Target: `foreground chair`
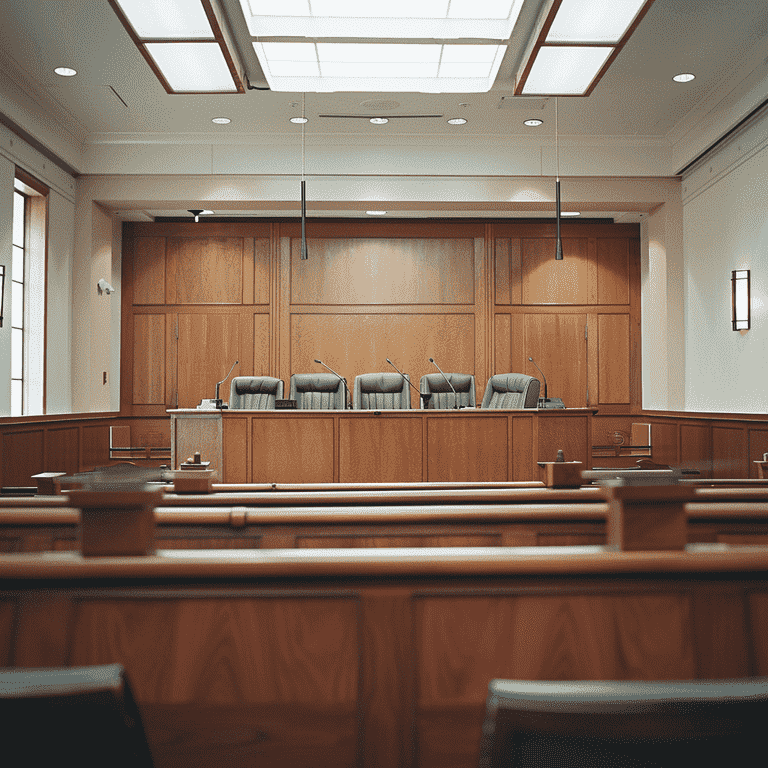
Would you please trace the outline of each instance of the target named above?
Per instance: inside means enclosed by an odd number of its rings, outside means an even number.
[[[122,665],[115,664],[102,666],[40,669],[0,669],[0,727],[3,733],[3,757],[7,760],[6,765],[49,766],[68,764],[83,768],[150,768],[154,765],[140,715]]]
[[[407,409],[411,408],[409,378],[406,374],[407,381],[397,373],[384,372],[364,374],[355,377],[353,403],[354,409],[373,410],[400,409]]]
[[[500,409],[511,409],[536,408],[538,403],[540,388],[539,379],[523,374],[508,373],[510,374],[496,374],[489,379],[484,394],[481,408]]]
[[[490,683],[481,747],[480,768],[579,768],[588,766],[598,768],[642,768],[689,765],[704,768],[752,763],[753,755],[763,753],[763,733],[768,712],[768,677],[734,680],[659,682],[592,681],[554,682],[495,680]]]
[[[293,374],[290,379],[289,399],[297,401],[297,409],[310,410],[345,410],[346,389],[342,380],[330,373],[307,373],[305,374]]]
[[[431,394],[428,405],[428,409],[447,409],[454,408],[456,399],[458,400],[459,407],[475,407],[476,403],[475,386],[475,377],[472,375],[456,373],[446,373],[446,377],[456,391],[455,397],[448,383],[442,375],[438,374],[428,374],[421,377],[420,382],[420,393]]]
[[[275,408],[275,399],[283,399],[284,385],[282,380],[266,376],[243,376],[233,378],[231,382],[229,406],[230,409],[265,410]]]

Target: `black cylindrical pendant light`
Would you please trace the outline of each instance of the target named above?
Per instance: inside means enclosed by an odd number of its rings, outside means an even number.
[[[558,122],[558,99],[556,96],[556,102],[555,106],[556,112],[555,126],[556,140],[556,207],[556,251],[555,260],[563,260],[562,244],[560,227],[561,221],[561,203],[560,188],[559,165],[559,145]]]

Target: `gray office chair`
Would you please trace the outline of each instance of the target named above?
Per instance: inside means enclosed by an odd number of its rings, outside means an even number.
[[[318,373],[293,374],[290,379],[289,399],[297,401],[297,409],[310,410],[341,410],[345,409],[346,390],[343,382],[332,373]]]
[[[536,408],[539,399],[540,383],[536,378],[522,374],[508,373],[510,374],[496,374],[488,381],[480,408],[497,409],[513,409]]]
[[[3,756],[8,760],[7,765],[52,766],[66,763],[83,768],[101,768],[108,765],[117,768],[152,768],[154,764],[138,707],[134,699],[123,667],[118,664],[86,667],[0,670],[0,719],[3,735]]]
[[[275,408],[275,399],[283,399],[284,385],[282,380],[266,376],[242,376],[233,378],[231,382],[229,405],[229,409],[266,410]]]
[[[407,409],[411,408],[410,395],[410,385],[397,373],[382,372],[363,374],[355,377],[354,385],[353,404],[354,409],[371,410],[400,409]],[[407,374],[406,379],[410,380]]]
[[[764,725],[768,716],[768,677],[758,678],[654,682],[614,681],[577,681],[547,682],[520,680],[493,680],[490,684],[480,752],[479,768],[529,768],[558,767],[642,768],[690,765],[702,768],[752,764],[756,755],[764,754]]]
[[[431,394],[427,408],[432,409],[453,409],[457,398],[459,407],[475,407],[476,403],[475,386],[475,379],[474,375],[455,373],[446,373],[446,377],[457,391],[455,397],[449,385],[440,373],[423,375],[420,380],[420,393]],[[422,408],[424,400],[420,398]]]

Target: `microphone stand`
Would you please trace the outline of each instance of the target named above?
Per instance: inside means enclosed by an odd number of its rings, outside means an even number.
[[[344,386],[345,390],[345,397],[344,410],[348,410],[351,405],[352,398],[349,392],[347,384],[346,379],[342,377],[328,366],[320,360],[315,359],[314,362],[321,365],[334,375],[341,380]]]
[[[458,397],[455,389],[450,380],[446,376],[445,374],[436,363],[433,358],[429,357],[429,362],[433,364],[441,374],[448,385],[451,389],[454,395],[454,409],[460,409]]]
[[[401,376],[419,395],[422,398],[423,408],[427,409],[429,401],[431,398],[431,393],[421,393],[406,376],[403,372],[399,370],[389,358],[386,358],[386,362],[392,366]]]
[[[537,364],[533,361],[532,357],[529,356],[528,360],[534,365],[541,374],[544,381],[544,396],[543,401],[545,405],[548,401],[547,386],[546,378],[543,372]],[[543,402],[541,398],[539,398],[539,403]]]
[[[228,373],[225,378],[216,384],[215,399],[216,408],[221,410],[222,406],[222,401],[219,396],[220,390],[219,392],[220,384],[228,379],[234,368],[239,362],[237,359]]]

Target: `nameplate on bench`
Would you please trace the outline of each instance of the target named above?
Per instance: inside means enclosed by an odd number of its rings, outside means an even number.
[[[275,399],[275,409],[286,409],[290,410],[293,409],[297,409],[297,400],[287,399]]]

